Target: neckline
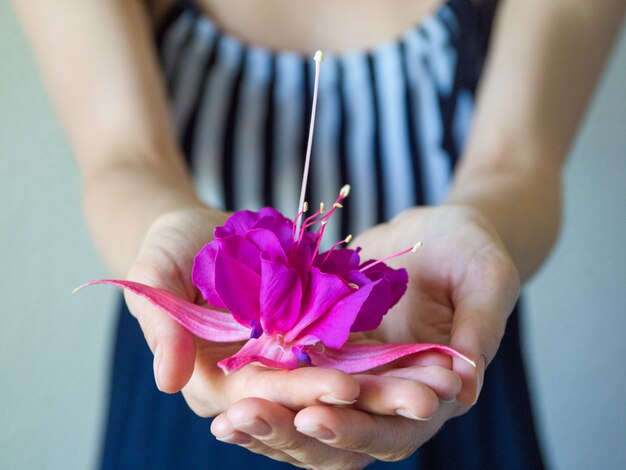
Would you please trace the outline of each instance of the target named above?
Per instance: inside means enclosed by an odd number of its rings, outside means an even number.
[[[162,37],[169,27],[182,16],[190,12],[193,16],[192,20],[198,22],[213,31],[216,36],[245,51],[253,51],[274,56],[289,56],[307,60],[313,58],[314,52],[307,53],[291,49],[278,49],[252,43],[243,39],[236,35],[224,30],[216,24],[214,20],[199,7],[194,0],[182,0],[173,4],[169,13],[165,14],[163,19],[157,27],[157,36]],[[373,56],[379,51],[404,41],[406,37],[412,34],[423,32],[431,22],[436,21],[444,25],[445,29],[450,30],[443,18],[450,15],[456,0],[445,0],[414,24],[394,37],[380,42],[370,47],[355,48],[337,52],[324,52],[325,59],[336,60],[357,56]]]

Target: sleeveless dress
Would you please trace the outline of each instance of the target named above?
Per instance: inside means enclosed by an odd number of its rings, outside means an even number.
[[[320,201],[333,202],[341,185],[351,183],[352,192],[335,224],[327,227],[325,238],[331,242],[390,218],[409,206],[439,203],[445,195],[456,160],[461,152],[473,111],[474,95],[488,42],[495,2],[476,3],[469,0],[450,0],[399,39],[381,44],[371,50],[326,56],[322,68],[308,199],[314,206]],[[312,58],[250,46],[219,31],[191,2],[177,4],[158,32],[157,43],[171,101],[173,120],[182,146],[192,168],[198,193],[209,205],[227,210],[256,209],[269,204],[291,217],[296,211],[309,123],[314,67]],[[196,416],[187,406],[181,394],[167,395],[158,391],[154,383],[151,354],[137,324],[122,302],[115,344],[109,410],[101,463],[103,469],[203,469],[238,468],[275,469],[292,467],[218,441],[210,434],[210,421]],[[480,400],[466,415],[447,422],[439,433],[407,460],[391,464],[378,461],[367,468],[424,469],[542,469],[543,463],[535,434],[519,340],[518,313],[513,312],[499,352],[488,369]]]

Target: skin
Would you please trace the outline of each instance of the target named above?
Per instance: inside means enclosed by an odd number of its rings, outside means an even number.
[[[374,374],[347,375],[333,370],[310,368],[275,372],[252,365],[226,377],[214,365],[233,348],[198,340],[145,301],[129,295],[127,301],[155,355],[155,379],[164,393],[182,391],[190,407],[201,416],[216,416],[211,428],[217,438],[301,467],[324,468],[361,468],[374,459],[394,461],[406,458],[452,417],[467,411],[478,397],[485,370],[496,352],[521,284],[541,265],[557,236],[560,214],[561,168],[624,15],[626,2],[615,0],[506,0],[501,3],[489,58],[478,96],[476,115],[468,144],[446,203],[436,208],[414,208],[358,236],[353,245],[363,246],[365,256],[380,257],[423,241],[421,252],[392,261],[397,266],[405,266],[411,275],[408,293],[376,331],[353,340],[441,342],[449,344],[476,361],[478,368],[434,354],[407,359]],[[200,301],[189,277],[193,255],[210,239],[212,228],[224,222],[226,215],[206,206],[197,198],[167,118],[168,110],[151,40],[152,23],[143,2],[130,0],[37,2],[33,0],[12,1],[31,41],[51,96],[75,152],[82,175],[85,211],[97,248],[113,275],[160,287],[193,301]],[[389,40],[405,30],[407,17],[416,22],[436,3],[404,6],[403,15],[381,14],[381,0],[359,1],[359,15],[338,14],[338,10],[356,11],[349,0],[342,2],[320,2],[315,13],[320,22],[298,21],[299,27],[279,34],[253,1],[246,8],[252,17],[262,18],[255,27],[217,7],[228,2],[200,3],[228,30],[243,34],[249,41],[287,49],[311,51],[325,45],[336,45],[337,51],[368,46],[386,38],[372,37],[372,31],[382,31]],[[307,14],[305,3],[273,0],[271,13],[291,18]],[[331,23],[341,18],[340,29]],[[377,26],[359,29],[361,23]]]

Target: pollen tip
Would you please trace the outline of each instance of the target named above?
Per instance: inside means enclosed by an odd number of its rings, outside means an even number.
[[[321,50],[317,50],[314,56],[314,60],[317,62],[319,62],[323,61],[324,57],[323,53]]]
[[[421,247],[423,243],[421,241],[419,242],[418,242],[412,247],[411,252],[415,252]]]
[[[343,199],[344,198],[346,198],[349,194],[351,189],[349,184],[345,184],[340,190],[339,196]]]
[[[308,202],[306,201],[304,201],[302,210],[303,212],[307,212],[308,210]]]
[[[335,202],[333,205],[334,208],[343,208],[343,205],[339,203]]]
[[[352,234],[349,234],[344,240],[345,243],[349,243],[352,239]]]
[[[353,283],[348,283],[348,285],[351,289],[358,290],[359,288],[359,286],[357,284]]]
[[[322,215],[325,211],[325,206],[324,202],[320,202],[320,206],[319,211]]]

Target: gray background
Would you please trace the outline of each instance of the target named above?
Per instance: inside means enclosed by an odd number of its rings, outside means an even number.
[[[90,243],[80,211],[79,180],[69,148],[54,117],[23,36],[5,0],[0,0],[0,437],[0,469],[80,469],[93,467],[97,454],[104,409],[115,298],[112,289],[100,288],[70,296],[75,285],[106,275]],[[624,33],[566,168],[565,217],[561,240],[542,272],[527,287],[526,348],[541,434],[549,461],[555,469],[626,469],[626,372],[623,365],[626,358],[626,118],[626,34]]]

